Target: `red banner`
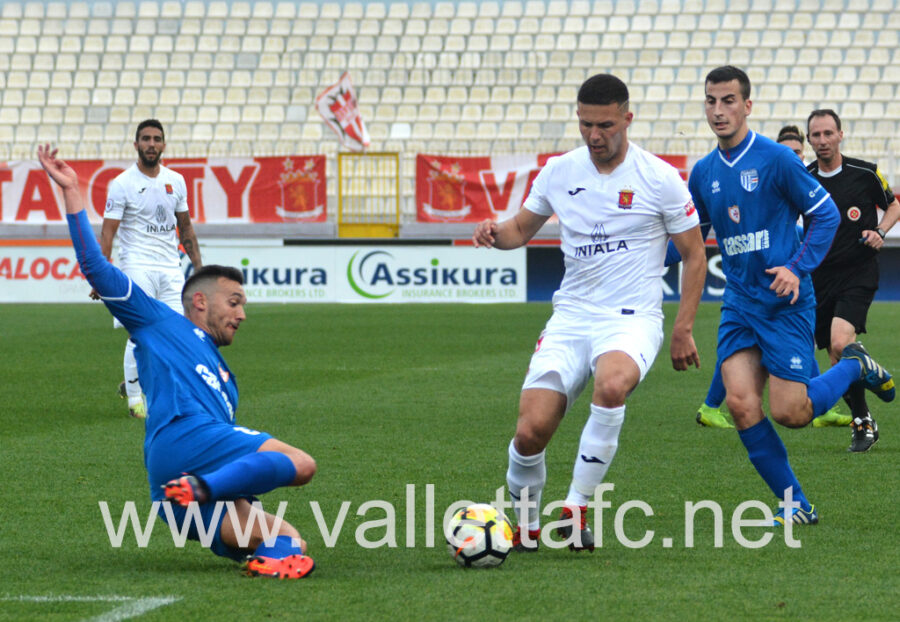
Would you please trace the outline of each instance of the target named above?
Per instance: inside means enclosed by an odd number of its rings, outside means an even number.
[[[325,169],[325,155],[247,158],[221,158],[167,159],[164,164],[186,178],[187,200],[192,220],[196,223],[244,223],[325,222],[327,201]],[[3,224],[42,224],[62,222],[64,212],[61,194],[36,161],[0,163],[0,212]],[[67,160],[78,173],[91,220],[99,223],[104,212],[108,185],[117,175],[131,165],[131,161],[109,160]]]
[[[550,157],[557,154],[469,157],[436,156],[419,154],[416,163],[416,205],[418,222],[478,222],[486,218],[501,220],[511,217],[520,208],[526,197],[535,177]],[[683,178],[687,179],[687,157],[683,155],[658,156],[678,168]]]
[[[418,222],[477,222],[487,218],[504,219],[514,214],[522,205],[534,179],[547,160],[555,154],[469,157],[433,156],[418,154],[416,165],[416,196],[417,218]]]

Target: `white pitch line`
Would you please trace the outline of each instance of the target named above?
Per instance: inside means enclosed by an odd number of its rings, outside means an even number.
[[[116,595],[79,596],[74,595],[36,596],[19,595],[21,596],[6,596],[0,597],[0,601],[12,601],[41,603],[46,602],[105,602],[122,604],[103,614],[87,619],[91,622],[117,622],[137,617],[152,610],[177,602],[181,598],[175,597],[132,597]]]
[[[180,598],[172,597],[148,597],[144,598],[137,598],[118,607],[106,613],[90,619],[90,622],[117,622],[140,616],[147,612],[176,602]]]

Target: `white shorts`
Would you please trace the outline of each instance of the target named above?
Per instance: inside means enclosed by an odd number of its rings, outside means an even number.
[[[165,270],[150,270],[139,268],[123,268],[123,272],[149,296],[162,302],[180,314],[183,314],[183,307],[181,301],[181,295],[185,280],[184,273],[177,269]],[[123,325],[114,317],[114,327],[119,328]]]
[[[656,317],[612,313],[585,313],[576,317],[569,312],[565,314],[554,312],[538,340],[523,385],[523,390],[537,388],[553,390],[567,395],[567,411],[584,389],[593,374],[598,356],[613,351],[622,351],[635,361],[640,370],[640,380],[646,376],[664,340],[662,320]]]

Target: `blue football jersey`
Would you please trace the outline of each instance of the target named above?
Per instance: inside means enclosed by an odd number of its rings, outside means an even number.
[[[726,284],[723,303],[765,314],[787,307],[798,310],[816,306],[810,273],[821,261],[827,252],[839,221],[838,212],[828,193],[808,172],[800,159],[788,148],[751,131],[739,145],[727,152],[718,148],[697,163],[690,174],[689,189],[698,210],[710,219],[721,252]],[[790,305],[791,296],[779,297],[769,288],[774,278],[764,270],[784,265],[800,278],[800,297],[794,305]],[[799,236],[796,224],[801,213],[812,223],[805,237]]]
[[[238,390],[235,377],[228,367],[211,336],[163,303],[147,295],[122,272],[103,257],[87,218],[85,211],[74,216],[68,215],[69,226],[81,270],[91,285],[96,288],[110,312],[123,324],[136,344],[135,355],[141,384],[147,399],[148,409],[145,446],[149,444],[160,428],[177,416],[204,416],[233,425],[238,402]]]

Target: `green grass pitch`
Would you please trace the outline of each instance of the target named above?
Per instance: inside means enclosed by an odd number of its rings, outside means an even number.
[[[179,550],[162,521],[156,523],[148,548],[139,548],[130,525],[120,548],[111,547],[98,504],[107,501],[116,524],[126,501],[135,501],[144,521],[149,509],[140,423],[127,418],[125,405],[115,395],[125,337],[100,305],[0,305],[0,466],[5,487],[0,512],[0,620],[124,619],[141,613],[141,620],[331,619],[350,620],[568,619],[648,620],[894,620],[898,609],[898,468],[900,464],[900,407],[870,400],[883,437],[868,455],[847,454],[848,429],[779,429],[807,495],[820,508],[820,525],[794,530],[803,546],[788,548],[780,533],[763,549],[742,548],[731,535],[730,515],[742,501],[755,499],[775,504],[733,431],[702,429],[693,420],[712,372],[718,305],[702,304],[695,330],[704,368],[681,373],[671,370],[666,343],[647,378],[630,399],[619,451],[607,479],[615,485],[602,524],[603,547],[592,554],[544,548],[534,555],[513,555],[497,570],[463,570],[452,562],[436,529],[433,548],[426,547],[426,484],[433,484],[437,524],[448,504],[461,498],[488,502],[505,482],[506,448],[514,427],[520,385],[537,336],[551,310],[547,304],[479,306],[361,306],[249,305],[248,319],[225,354],[242,390],[237,422],[303,448],[316,458],[320,470],[307,488],[274,490],[262,499],[270,511],[286,500],[286,515],[310,543],[318,568],[308,580],[288,582],[245,578],[234,563],[214,556],[194,542]],[[572,408],[549,448],[545,503],[563,498],[588,404],[587,394]],[[890,370],[900,371],[900,304],[874,304],[870,316],[869,351]],[[724,547],[715,547],[709,513],[697,515],[694,548],[685,547],[684,504],[702,500],[715,500],[725,512]],[[643,500],[654,509],[651,518],[634,509],[626,514],[625,533],[633,541],[654,530],[650,545],[630,549],[615,538],[614,512],[628,500]],[[361,524],[369,541],[387,538],[386,511],[372,508],[358,516],[362,504],[377,499],[396,509],[395,547],[364,548],[354,536]],[[326,546],[310,504],[317,501],[329,532],[344,501],[350,506],[334,547]],[[415,510],[408,509],[406,486],[415,485]],[[407,529],[414,533],[414,546],[407,547]],[[665,306],[670,325],[676,307]]]

